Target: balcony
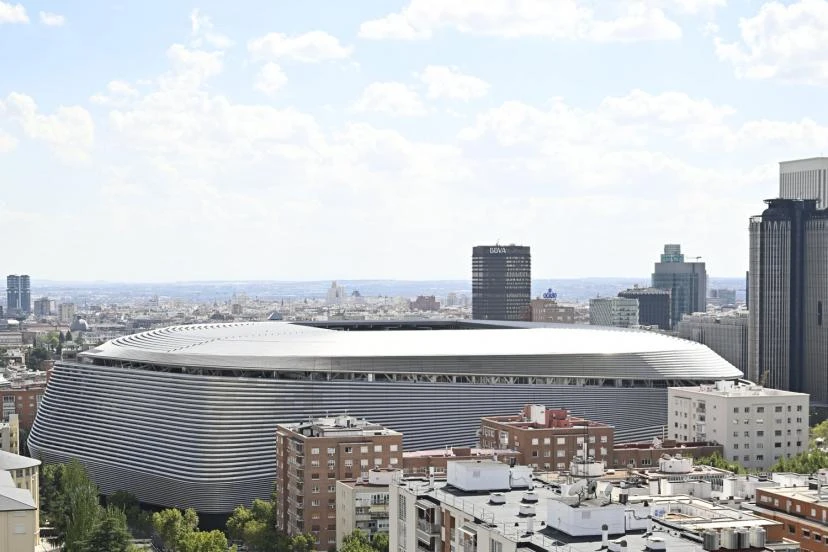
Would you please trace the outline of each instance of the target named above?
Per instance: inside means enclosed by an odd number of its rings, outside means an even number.
[[[439,533],[440,529],[440,525],[432,523],[427,520],[423,519],[417,519],[417,529],[429,535],[433,535]]]

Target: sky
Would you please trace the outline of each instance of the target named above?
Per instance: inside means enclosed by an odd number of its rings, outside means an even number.
[[[828,0],[771,1],[751,0],[256,0],[183,2],[179,0],[102,1],[0,0],[0,273],[29,273],[33,279],[125,281],[392,279],[469,279],[472,246],[497,243],[531,245],[534,278],[649,275],[665,243],[680,243],[688,256],[701,257],[711,276],[743,276],[748,260],[747,221],[778,193],[778,161],[828,155]]]

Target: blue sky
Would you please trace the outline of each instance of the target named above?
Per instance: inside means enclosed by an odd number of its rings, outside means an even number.
[[[777,161],[828,154],[828,1],[690,0],[485,0],[165,2],[65,2],[0,0],[0,218],[5,223],[2,271],[30,273],[34,279],[150,281],[232,279],[468,278],[472,245],[499,242],[532,245],[535,278],[649,274],[664,242],[680,242],[687,254],[702,256],[714,276],[740,276],[747,266],[747,222],[778,189]]]

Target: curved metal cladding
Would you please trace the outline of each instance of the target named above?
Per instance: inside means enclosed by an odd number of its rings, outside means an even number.
[[[141,501],[162,506],[192,507],[202,513],[228,513],[236,506],[270,494],[275,478],[275,424],[346,411],[403,432],[406,449],[437,448],[447,445],[474,445],[480,416],[515,412],[527,402],[567,407],[575,414],[615,425],[617,441],[652,437],[667,422],[665,379],[681,378],[684,382],[741,377],[741,373],[704,347],[687,346],[675,339],[676,349],[616,353],[601,349],[601,332],[594,332],[593,351],[580,353],[484,356],[428,356],[389,356],[380,338],[375,346],[382,356],[313,356],[314,350],[327,348],[311,339],[303,342],[299,356],[290,344],[291,325],[275,323],[286,327],[268,350],[293,349],[290,356],[267,356],[255,350],[262,342],[251,341],[247,353],[219,358],[216,340],[162,344],[149,333],[130,337],[151,347],[166,363],[146,365],[146,350],[111,343],[88,355],[84,362],[57,362],[28,441],[32,454],[50,463],[79,457],[103,492],[132,491]],[[533,373],[551,376],[590,378],[613,374],[631,384],[638,379],[642,386],[624,387],[620,379],[604,380],[599,384],[492,382],[490,374],[513,376]],[[253,324],[220,327],[228,341],[251,340],[250,330],[265,330]],[[210,349],[209,370],[191,368],[199,360],[198,343]],[[313,329],[293,336],[322,336],[347,333]],[[363,379],[339,380],[331,378],[352,372],[372,375]],[[159,333],[194,337],[199,327],[193,327],[192,335],[184,329]],[[493,336],[484,330],[470,330],[481,341]],[[243,372],[220,370],[227,365],[247,367]],[[426,332],[430,334],[462,334],[467,332]],[[466,376],[478,374],[482,376],[471,382]],[[551,336],[544,331],[536,335],[540,339]],[[351,337],[340,335],[334,339],[348,341]]]

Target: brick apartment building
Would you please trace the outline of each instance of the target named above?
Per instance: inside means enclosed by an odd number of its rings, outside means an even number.
[[[613,446],[612,463],[608,463],[606,467],[630,467],[634,468],[654,466],[658,467],[660,458],[666,454],[671,456],[680,455],[686,457],[698,458],[710,456],[717,453],[723,455],[723,446],[712,442],[698,442],[680,443],[675,440],[666,439],[662,440],[656,438],[651,441],[628,443],[618,443]]]
[[[764,517],[784,523],[784,537],[800,543],[802,552],[828,552],[828,486],[825,481],[828,476],[821,472],[820,477],[823,481],[817,489],[810,489],[806,487],[784,487],[756,488],[755,511]]]
[[[317,537],[317,550],[326,551],[336,546],[336,481],[360,478],[368,479],[368,471],[375,467],[394,468],[402,465],[402,434],[373,423],[350,416],[340,416],[315,419],[307,422],[277,426],[277,475],[278,497],[276,504],[278,528],[290,534],[311,533]]]
[[[592,457],[597,461],[603,461],[611,466],[613,449],[614,427],[605,424],[571,416],[566,409],[550,409],[540,405],[525,405],[521,414],[508,416],[489,416],[481,418],[480,439],[480,448],[511,449],[517,452],[516,462],[542,471],[567,470],[571,458],[578,455]]]
[[[0,388],[0,393],[2,396],[2,421],[7,423],[10,414],[14,413],[18,414],[20,428],[28,431],[33,425],[37,412],[39,406],[46,389],[46,383],[35,383],[9,387]]]
[[[407,451],[403,453],[402,468],[404,473],[408,475],[427,475],[432,469],[435,473],[446,474],[448,461],[469,460],[489,460],[496,459],[504,463],[517,462],[519,452],[506,449],[499,450],[465,447],[451,447],[453,448],[415,451]]]

